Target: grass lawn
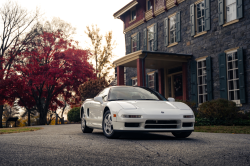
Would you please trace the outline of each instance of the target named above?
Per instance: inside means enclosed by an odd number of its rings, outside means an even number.
[[[223,133],[240,134],[250,134],[250,126],[195,126],[195,130],[193,131],[197,132],[201,132],[216,133]]]
[[[16,127],[14,128],[0,128],[0,134],[5,134],[16,133],[25,132],[34,131],[42,129],[41,127]]]

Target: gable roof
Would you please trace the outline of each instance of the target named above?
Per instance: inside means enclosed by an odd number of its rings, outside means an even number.
[[[115,13],[113,14],[114,18],[118,18],[119,19],[122,14],[123,14],[138,4],[137,0],[132,0],[132,1],[119,10]]]

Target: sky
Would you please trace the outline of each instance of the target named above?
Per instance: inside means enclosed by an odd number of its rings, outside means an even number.
[[[69,1],[63,0],[14,0],[20,5],[25,8],[29,11],[35,11],[36,7],[40,8],[41,13],[43,13],[43,18],[50,20],[54,17],[58,17],[63,20],[69,23],[76,28],[76,34],[74,37],[75,40],[79,41],[79,45],[83,48],[87,48],[86,42],[90,42],[87,36],[84,32],[87,25],[91,26],[92,24],[97,25],[100,29],[101,34],[105,35],[105,33],[111,30],[113,31],[113,36],[117,43],[117,47],[113,51],[115,55],[117,55],[116,59],[125,55],[125,43],[123,31],[123,22],[119,19],[114,19],[113,14],[124,6],[132,0],[67,0]],[[6,2],[6,0],[0,0],[0,5]]]

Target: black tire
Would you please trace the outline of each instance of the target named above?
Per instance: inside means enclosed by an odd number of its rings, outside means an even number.
[[[113,129],[112,121],[112,117],[110,111],[108,111],[110,110],[106,111],[103,117],[103,119],[102,126],[104,135],[108,138],[111,139],[119,138],[120,137],[120,133],[115,132]],[[110,127],[107,128],[110,128],[111,129],[110,132],[106,131],[107,129],[106,125],[107,126],[106,122],[105,124],[105,119],[108,115],[110,119],[111,117],[111,122]]]
[[[88,127],[86,124],[86,121],[84,117],[84,113],[82,113],[81,124],[81,129],[83,133],[92,133],[93,131],[93,129]]]
[[[191,135],[192,131],[190,132],[180,132],[176,131],[178,132],[172,132],[173,135],[177,138],[186,138]]]

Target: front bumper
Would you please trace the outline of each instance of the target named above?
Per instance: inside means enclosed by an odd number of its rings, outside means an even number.
[[[130,119],[116,122],[112,122],[113,124],[113,129],[116,131],[135,131],[154,132],[159,132],[164,131],[164,132],[183,131],[183,132],[186,131],[186,132],[195,130],[194,129],[195,118],[191,118],[189,119]],[[151,121],[176,121],[176,123],[170,124],[172,123],[166,124],[156,124],[158,123],[151,124],[147,122]],[[184,123],[185,124],[192,124],[189,126],[185,127]],[[126,127],[128,126],[132,126],[127,124],[133,124],[132,127]],[[138,124],[139,125],[134,125],[134,124]]]

